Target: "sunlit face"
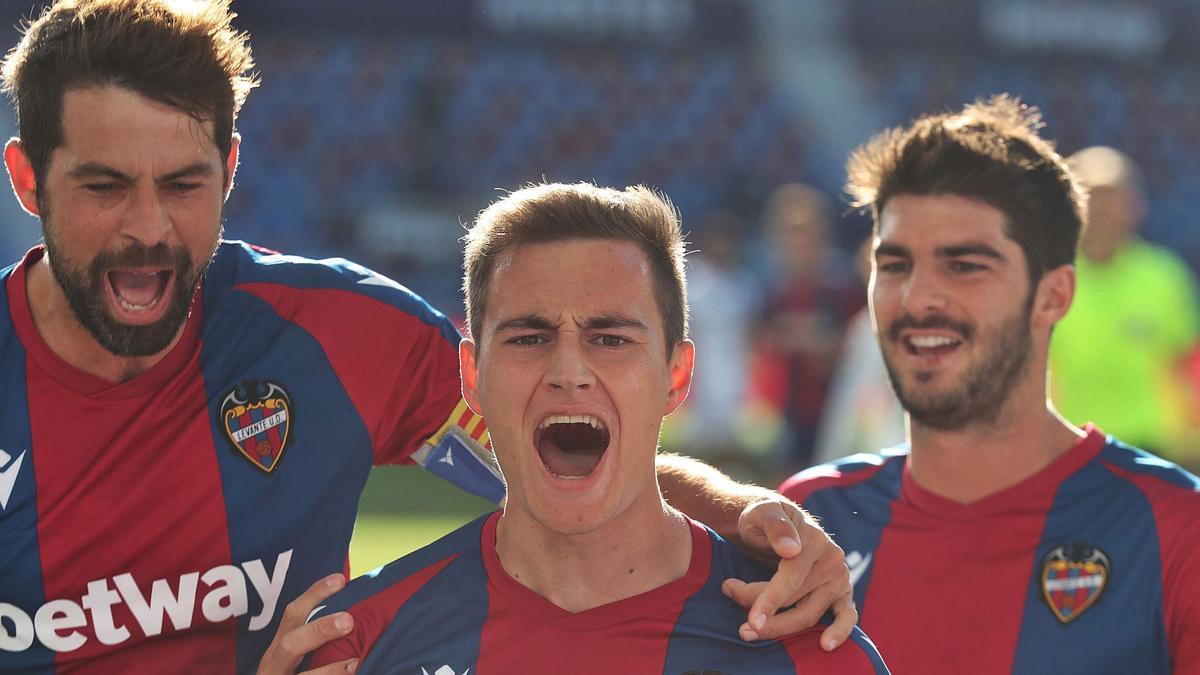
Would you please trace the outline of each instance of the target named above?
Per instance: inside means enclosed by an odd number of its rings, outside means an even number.
[[[502,257],[491,279],[478,347],[465,340],[460,351],[466,400],[484,416],[508,489],[505,518],[528,519],[555,533],[589,533],[640,505],[658,505],[659,495],[655,475],[655,455],[662,419],[683,401],[690,379],[693,352],[690,342],[679,343],[668,358],[662,318],[654,298],[652,270],[644,253],[630,241],[586,240],[521,245]]]
[[[222,207],[226,193],[226,173],[232,174],[232,159],[221,157],[213,140],[212,122],[200,123],[182,111],[150,100],[119,85],[69,90],[63,98],[63,142],[53,152],[38,194],[50,268],[79,321],[106,350],[119,356],[149,356],[169,346],[186,319],[193,294],[220,238]]]
[[[1019,245],[1005,234],[1005,216],[1000,210],[978,201],[952,195],[927,196],[899,195],[888,200],[881,214],[870,291],[870,303],[886,366],[900,401],[916,423],[939,430],[958,430],[973,424],[994,422],[1016,385],[1029,374],[1028,362],[1031,349],[1030,304],[1031,294],[1024,255]]]

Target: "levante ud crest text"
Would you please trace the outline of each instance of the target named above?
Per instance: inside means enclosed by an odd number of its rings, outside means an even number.
[[[293,411],[291,398],[284,387],[276,382],[264,380],[245,380],[234,387],[225,394],[221,402],[220,415],[223,431],[233,447],[255,466],[265,472],[270,473],[277,467],[291,438]]]

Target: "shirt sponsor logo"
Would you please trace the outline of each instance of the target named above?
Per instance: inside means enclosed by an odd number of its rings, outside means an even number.
[[[236,450],[262,471],[270,473],[277,467],[291,438],[293,408],[290,396],[282,386],[275,382],[263,380],[246,380],[229,390],[222,399],[220,417],[225,435]]]
[[[1072,543],[1054,548],[1043,559],[1041,578],[1043,597],[1051,611],[1061,623],[1066,624],[1074,620],[1098,601],[1107,585],[1111,568],[1107,555],[1097,548],[1083,543]]]
[[[6,509],[27,451],[24,451],[13,460],[10,454],[0,448],[0,510]]]
[[[260,558],[239,565],[221,565],[206,571],[182,574],[173,585],[165,579],[152,580],[148,589],[127,573],[89,582],[80,602],[70,599],[57,599],[46,602],[31,615],[15,605],[0,602],[0,652],[20,652],[31,648],[36,642],[55,652],[70,652],[80,648],[90,640],[79,628],[90,627],[95,639],[106,645],[116,645],[132,639],[135,633],[149,638],[161,634],[167,620],[176,631],[191,628],[198,599],[204,620],[215,623],[249,614],[248,582],[262,602],[262,609],[249,619],[249,631],[259,631],[269,625],[276,611],[292,555],[291,549],[279,554],[270,573]],[[123,603],[136,620],[134,624],[118,625],[112,609]]]
[[[431,673],[423,667],[421,668],[422,675],[469,675],[470,669],[465,670],[460,674],[458,673],[448,665],[443,665]]]

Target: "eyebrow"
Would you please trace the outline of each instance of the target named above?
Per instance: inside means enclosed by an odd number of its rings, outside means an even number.
[[[633,329],[643,331],[649,331],[649,327],[643,322],[639,320],[614,314],[603,314],[589,319],[584,326],[590,329],[602,329],[625,328]]]
[[[135,178],[100,162],[86,162],[75,167],[68,172],[68,177],[77,180],[104,177],[126,182],[133,182]],[[159,182],[167,182],[192,177],[207,177],[213,175],[214,170],[210,163],[196,162],[166,174],[155,180]]]
[[[874,253],[874,257],[887,256],[906,258],[912,257],[909,251],[906,247],[891,243],[881,242],[876,247]]]
[[[101,177],[106,177],[128,182],[133,181],[132,177],[103,164],[95,162],[86,162],[73,168],[68,172],[67,177],[74,179],[85,179]]]
[[[1004,255],[991,246],[983,243],[967,243],[935,248],[934,256],[941,258],[951,258],[967,256],[982,256],[1001,261],[1007,260]],[[874,253],[875,257],[888,256],[903,258],[911,258],[911,253],[907,247],[891,243],[880,243]]]
[[[494,330],[498,332],[509,330],[529,330],[552,331],[557,329],[557,324],[542,316],[535,314],[525,314],[501,321]],[[584,329],[599,330],[617,328],[628,328],[646,332],[650,330],[646,324],[639,320],[615,314],[602,314],[588,319],[583,325]]]
[[[164,175],[157,179],[159,182],[168,182],[184,178],[210,177],[215,173],[211,163],[203,162],[197,162]]]
[[[507,330],[553,330],[556,326],[547,319],[535,314],[528,314],[515,317],[502,321],[496,326],[495,331],[499,332]]]
[[[937,257],[948,257],[981,256],[991,258],[1000,261],[1006,260],[1004,256],[994,248],[984,243],[969,243],[965,244],[942,247],[934,250]]]

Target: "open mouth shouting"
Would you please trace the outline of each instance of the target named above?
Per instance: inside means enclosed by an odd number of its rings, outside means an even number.
[[[110,270],[104,276],[104,285],[110,300],[110,305],[117,320],[125,324],[142,325],[155,322],[162,317],[170,303],[172,285],[176,281],[173,269],[136,268]]]
[[[534,432],[534,444],[545,468],[555,477],[571,480],[586,478],[596,469],[608,448],[611,438],[606,425],[599,419],[590,415],[551,415],[543,419]]]

